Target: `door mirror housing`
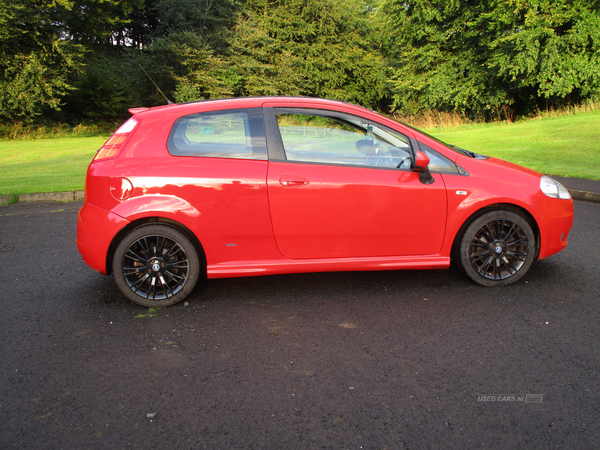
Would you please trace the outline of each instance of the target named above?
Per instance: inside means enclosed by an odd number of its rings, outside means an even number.
[[[424,153],[420,151],[416,151],[416,161],[415,168],[417,172],[428,170],[428,167],[430,162],[430,158]]]
[[[420,181],[424,184],[431,184],[435,181],[429,170],[430,159],[424,152],[418,151],[416,153],[415,170],[419,175]]]

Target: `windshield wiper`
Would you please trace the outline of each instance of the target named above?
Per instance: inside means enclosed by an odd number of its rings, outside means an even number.
[[[463,154],[472,158],[477,158],[478,156],[478,154],[474,152],[458,147],[454,145],[450,144],[449,147],[450,147],[454,150],[455,150]]]

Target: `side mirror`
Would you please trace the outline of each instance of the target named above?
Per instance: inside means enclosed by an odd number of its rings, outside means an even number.
[[[433,184],[434,180],[430,172],[428,167],[430,162],[430,158],[424,153],[420,151],[416,152],[415,170],[419,175],[420,181],[424,184]]]
[[[430,162],[430,158],[424,153],[420,151],[416,151],[416,159],[415,170],[418,172],[428,170],[428,166]]]

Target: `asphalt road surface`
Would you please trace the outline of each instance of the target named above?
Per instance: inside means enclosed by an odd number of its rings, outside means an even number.
[[[525,278],[516,285],[500,289],[478,287],[455,270],[310,274],[217,280],[209,281],[191,296],[188,303],[154,311],[134,306],[120,295],[112,278],[95,273],[82,262],[75,245],[76,214],[82,203],[21,205],[0,208],[0,449],[354,449],[485,448],[600,449],[600,204],[576,202],[574,227],[566,251],[535,264]]]

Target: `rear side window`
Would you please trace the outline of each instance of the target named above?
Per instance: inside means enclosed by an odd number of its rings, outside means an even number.
[[[267,154],[261,108],[251,108],[200,113],[181,117],[175,123],[168,139],[168,151],[175,156],[211,157],[222,158],[251,159],[267,160]]]

